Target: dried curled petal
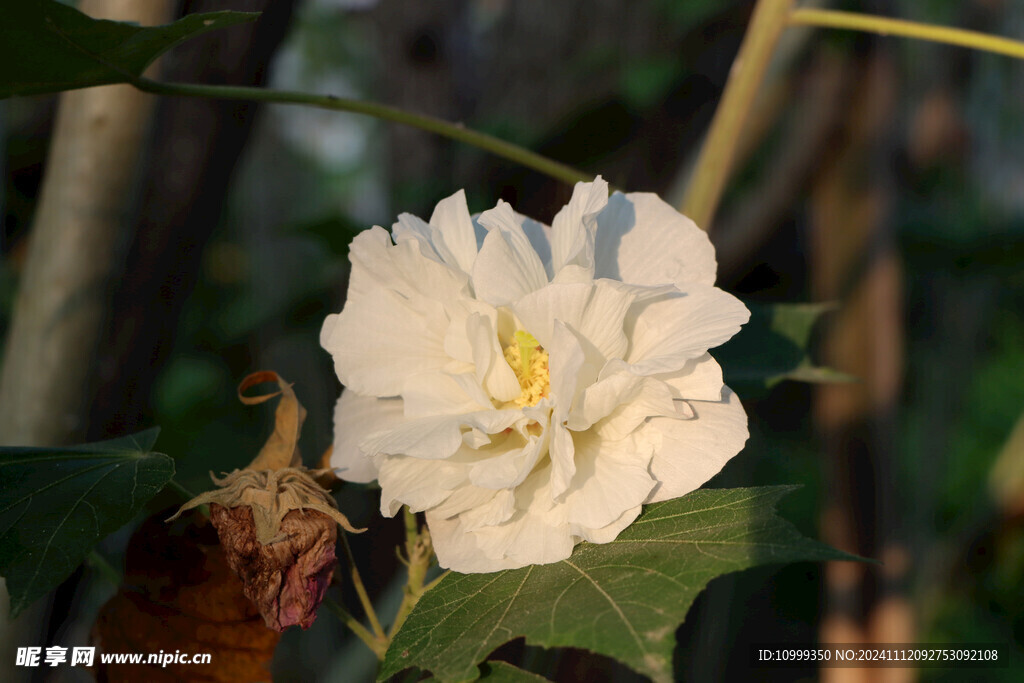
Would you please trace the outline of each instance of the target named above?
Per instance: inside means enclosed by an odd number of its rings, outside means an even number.
[[[256,605],[269,628],[280,632],[293,625],[307,629],[315,619],[316,610],[324,596],[337,562],[335,551],[337,527],[334,519],[318,511],[290,510],[280,524],[279,540],[266,544],[259,542],[252,508],[245,506],[227,508],[215,503],[211,505],[211,520],[217,531],[229,565],[242,581],[244,594]]]
[[[288,513],[294,510],[315,510],[331,518],[348,532],[359,533],[366,529],[355,529],[344,514],[337,510],[333,498],[312,478],[323,475],[323,471],[289,467],[277,470],[256,471],[248,469],[234,471],[220,479],[210,475],[219,488],[203,493],[184,504],[171,519],[177,518],[182,512],[200,505],[215,503],[228,508],[243,506],[251,508],[257,539],[262,544],[277,542],[285,537],[281,529],[282,521]]]
[[[296,624],[305,629],[311,625],[337,563],[334,550],[337,539],[337,524],[350,532],[360,533],[336,507],[333,498],[313,478],[323,475],[323,471],[289,467],[277,470],[236,470],[220,479],[212,478],[219,488],[202,494],[183,505],[172,519],[199,505],[210,504],[212,520],[232,569],[242,580],[244,593],[256,604],[268,627],[279,631]]]

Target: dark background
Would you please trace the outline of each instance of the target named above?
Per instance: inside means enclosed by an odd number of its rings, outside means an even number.
[[[1024,128],[1024,64],[1007,58],[930,44],[795,28],[787,32],[741,143],[741,162],[710,233],[719,250],[720,285],[751,301],[839,301],[817,330],[815,359],[861,378],[857,384],[819,388],[787,381],[768,390],[737,387],[751,416],[751,442],[710,486],[803,483],[782,512],[806,533],[885,564],[771,567],[720,578],[700,597],[680,630],[676,662],[679,680],[875,680],[964,680],[958,670],[749,670],[750,643],[879,642],[1000,642],[1020,662],[1024,632],[1024,426]],[[347,245],[354,233],[374,224],[389,226],[401,211],[428,217],[437,200],[464,186],[473,212],[505,198],[519,211],[548,222],[572,188],[471,148],[419,131],[346,114],[280,106],[168,99],[159,103],[133,200],[132,225],[90,394],[89,440],[162,426],[158,449],[175,457],[181,483],[195,491],[207,487],[207,472],[233,469],[251,460],[269,429],[270,411],[242,406],[234,388],[249,371],[272,368],[291,382],[309,413],[301,445],[310,464],[331,442],[331,412],[340,387],[317,340],[322,318],[343,306]],[[195,0],[183,3],[182,13],[227,9],[264,10],[261,22],[212,34],[177,49],[164,61],[164,79],[196,82],[252,84],[370,98],[482,129],[603,177],[623,189],[655,191],[676,205],[753,7],[748,0],[434,0]],[[0,326],[7,325],[45,163],[56,100],[25,97],[0,103],[0,164],[4,171]],[[309,633],[287,632],[275,659],[275,681],[370,680],[374,659],[325,611]],[[851,0],[833,6],[1024,37],[1024,5],[1006,0]],[[401,522],[380,519],[374,489],[349,485],[339,493],[340,508],[369,533],[351,539],[371,592],[397,606],[402,577],[393,578]],[[80,571],[57,591],[45,643],[83,638],[111,588]],[[559,680],[635,680],[635,676],[609,661],[576,652],[547,652],[514,643],[501,649],[504,658]],[[979,671],[973,680],[1019,680],[1019,669]],[[101,549],[116,560],[127,539],[123,532]]]

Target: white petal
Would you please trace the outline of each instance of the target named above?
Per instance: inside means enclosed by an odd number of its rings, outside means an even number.
[[[471,274],[478,249],[473,223],[470,217],[464,191],[460,189],[454,194],[438,203],[430,219],[430,225],[435,228],[434,239],[443,242],[451,258],[450,264],[458,266],[464,273]]]
[[[618,520],[623,513],[643,503],[656,484],[648,469],[652,454],[650,446],[637,439],[629,438],[613,442],[588,433],[576,436],[576,457],[577,473],[572,485],[564,496],[567,518],[571,524],[592,529],[600,529]]]
[[[517,512],[504,523],[493,526],[484,526],[470,532],[461,521],[462,515],[447,518],[428,510],[426,514],[439,565],[460,572],[490,572],[536,564],[552,563],[567,558],[572,551],[574,539],[565,520],[563,507],[552,504],[548,482],[550,470],[546,467],[531,475],[515,492]]]
[[[563,267],[553,275],[551,282],[555,284],[566,284],[581,283],[588,284],[594,281],[593,273],[593,269],[574,264],[570,264]]]
[[[624,322],[633,300],[633,295],[620,289],[608,280],[602,280],[595,283],[553,283],[527,295],[515,302],[512,309],[525,328],[547,349],[551,347],[555,321],[563,322],[578,333],[589,361],[601,365],[608,359],[622,357],[626,351],[628,342],[624,329]]]
[[[536,253],[540,262],[545,267],[545,280],[550,281],[552,274],[550,270],[551,260],[550,227],[540,222],[513,211],[514,218],[521,224],[523,232],[526,236],[531,246]]]
[[[673,400],[671,389],[665,383],[649,378],[643,378],[642,382],[633,388],[629,395],[595,426],[595,431],[601,438],[616,441],[623,439],[633,432],[650,417],[661,416],[678,417],[680,410],[688,410],[684,405],[678,406]]]
[[[607,525],[598,529],[594,529],[576,524],[569,525],[573,534],[587,541],[594,543],[607,543],[612,541],[639,516],[642,509],[640,504],[623,512],[618,519]]]
[[[474,313],[465,320],[465,332],[470,344],[478,380],[492,397],[501,401],[512,401],[520,395],[521,387],[514,372],[505,359],[499,343],[493,320],[489,317]]]
[[[428,509],[426,517],[438,563],[441,567],[463,573],[486,573],[518,568],[531,564],[540,564],[556,562],[570,556],[574,543],[566,525],[554,526],[546,524],[542,518],[519,513],[512,519],[497,527],[486,527],[471,531],[466,528],[459,517],[444,518]],[[510,556],[502,552],[502,548],[514,550],[516,556]],[[496,557],[489,556],[488,552],[501,553]]]
[[[726,386],[722,402],[691,402],[697,418],[688,420],[661,418],[652,419],[646,428],[661,435],[661,445],[656,450],[650,466],[651,472],[660,483],[646,502],[655,502],[676,498],[696,489],[721,470],[725,463],[741,450],[748,437],[746,414],[737,396]]]
[[[713,248],[706,234],[688,218],[677,211],[654,194],[645,193],[615,194],[609,200],[605,209],[597,217],[595,277],[607,277],[629,283],[648,285],[698,283],[712,285],[715,281],[717,265]]]
[[[522,324],[524,329],[536,338],[541,345],[550,352],[554,339],[555,322],[559,321],[575,329],[579,328],[593,285],[582,284],[551,284],[529,293],[518,300],[511,308]]]
[[[560,422],[556,421],[551,426],[551,440],[549,451],[552,466],[551,487],[551,493],[553,497],[557,498],[563,495],[570,486],[576,473],[574,441],[571,432]]]
[[[627,351],[628,340],[624,331],[625,318],[635,298],[632,293],[619,288],[610,280],[599,280],[595,284],[578,330],[582,337],[596,349],[604,359],[622,358]]]
[[[575,431],[584,431],[608,415],[637,391],[643,381],[643,377],[627,371],[620,371],[601,377],[597,382],[585,388],[570,414],[567,427]]]
[[[481,316],[486,318],[490,315],[496,315],[495,309],[486,303],[466,298],[445,302],[445,313],[448,319],[448,323],[444,340],[445,353],[453,359],[469,363],[475,363],[473,347],[467,331],[467,320],[472,316]]]
[[[477,297],[495,306],[506,305],[547,284],[547,276],[543,263],[508,204],[499,201],[496,207],[480,215],[477,221],[489,229],[474,265],[472,282]]]
[[[643,374],[670,373],[682,369],[688,360],[700,357],[710,348],[714,348],[731,338],[749,318],[750,312],[738,299],[715,287],[693,286],[682,295],[669,295],[645,304],[635,305],[627,316],[625,326],[631,345],[626,360],[634,366],[634,371]]]
[[[413,243],[392,246],[386,232],[379,227],[356,236],[351,249],[352,271],[346,304],[341,314],[328,316],[321,331],[320,344],[332,354],[338,376],[344,385],[360,393],[384,397],[397,395],[407,377],[416,373],[438,371],[447,367],[452,360],[445,350],[447,319],[442,305],[420,293],[414,282],[418,271],[429,285],[427,290],[454,298],[466,288],[465,276],[420,254]]]
[[[517,435],[506,439],[491,457],[477,461],[470,469],[469,478],[474,485],[484,488],[495,489],[511,488],[519,485],[527,478],[542,455],[548,450],[548,430],[546,426],[540,434],[531,434],[525,439]],[[479,458],[490,451],[480,451],[477,457]]]
[[[431,226],[415,215],[407,213],[402,213],[392,227],[392,236],[395,242],[416,241],[424,255],[437,261],[444,261],[433,243],[431,235]]]
[[[342,394],[336,406],[334,414],[334,441],[331,459],[331,466],[339,469],[338,475],[344,480],[362,483],[370,482],[377,478],[377,468],[372,458],[359,448],[358,444],[370,433],[398,425],[405,421],[402,411],[402,401],[396,398],[382,399],[361,395],[347,388]]]
[[[549,357],[550,390],[552,402],[555,406],[555,414],[557,419],[561,420],[567,417],[571,405],[576,398],[580,373],[585,357],[577,335],[572,332],[568,326],[556,319],[552,336],[548,347]]]
[[[495,434],[524,419],[521,410],[489,410],[459,415],[431,417],[408,420],[392,429],[372,432],[358,445],[367,455],[390,454],[402,454],[414,457],[434,460],[448,458],[457,451],[463,442],[462,427],[477,428],[487,434]]]
[[[427,314],[410,306],[408,301],[387,290],[376,288],[367,292],[353,291],[350,287],[350,297],[342,313],[327,316],[321,334],[320,344],[332,355],[337,375],[344,385],[361,393],[384,397],[398,395],[406,378],[416,373],[442,371],[452,359],[444,352],[444,333],[438,326],[444,322],[443,314],[429,305]]]
[[[453,463],[445,461],[425,460],[400,455],[381,458],[380,470],[378,478],[382,490],[380,508],[382,515],[392,518],[405,503],[414,512],[419,512],[433,507],[443,502],[452,492],[466,482],[466,466],[460,463]]]
[[[551,243],[551,253],[552,269],[556,275],[566,266],[572,264],[583,268],[592,274],[594,265],[594,233],[596,229],[596,222],[592,217],[604,208],[608,200],[608,185],[599,175],[593,183],[577,182],[570,202],[558,212],[552,222]]]
[[[472,375],[465,374],[453,375],[445,373],[411,375],[403,385],[402,394],[405,418],[412,419],[443,415],[456,415],[489,409],[493,407],[485,393]]]
[[[499,525],[510,519],[515,512],[515,493],[508,488],[492,492],[493,496],[485,503],[478,505],[461,515],[464,528],[468,531],[473,531],[482,527]]]
[[[424,297],[443,302],[468,295],[468,275],[424,254],[421,241],[417,239],[408,239],[393,245],[383,228],[375,227],[358,235],[351,244],[349,258],[353,267],[353,278],[359,269],[363,269],[368,282],[374,282],[379,287],[394,290],[410,300],[417,300]],[[405,214],[408,218],[423,223],[420,219]]]
[[[701,356],[687,361],[681,369],[673,373],[653,375],[655,378],[663,381],[672,388],[675,398],[717,402],[722,400],[723,380],[721,368],[708,352]]]
[[[481,506],[489,506],[498,492],[492,489],[487,489],[475,486],[471,484],[466,484],[451,492],[450,496],[443,502],[430,510],[435,516],[446,519],[474,509]]]

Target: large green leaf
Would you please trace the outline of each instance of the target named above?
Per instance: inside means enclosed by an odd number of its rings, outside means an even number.
[[[488,661],[481,664],[479,668],[480,675],[478,680],[490,683],[550,683],[549,679],[539,675],[519,668],[503,661]],[[438,679],[431,677],[424,680],[423,683],[432,683]]]
[[[833,304],[746,304],[751,311],[751,319],[732,340],[712,352],[723,368],[726,383],[735,388],[770,387],[785,379],[809,382],[836,382],[851,381],[853,377],[837,371],[813,365],[807,351],[813,327],[823,314],[836,308]]]
[[[63,448],[0,447],[0,574],[6,578],[12,616],[55,587],[72,573],[98,541],[131,520],[148,500],[164,487],[174,474],[173,460],[168,456],[150,451],[160,430],[152,429],[135,435],[108,441]]]
[[[424,595],[392,643],[380,673],[383,679],[411,666],[430,671],[441,681],[467,681],[480,675],[476,665],[498,646],[522,635],[529,644],[583,648],[615,658],[658,681],[671,680],[674,634],[696,596],[713,577],[766,563],[855,558],[806,537],[774,513],[775,502],[795,487],[699,490],[681,498],[648,506],[640,517],[615,540],[604,545],[581,543],[566,561],[488,574],[450,574]]]
[[[481,665],[481,679],[490,683],[545,683],[549,680],[542,676],[524,670],[502,661],[488,661]]]
[[[160,55],[180,42],[208,31],[254,20],[259,14],[227,11],[190,15],[166,26],[142,27],[127,23],[93,19],[73,8],[54,0],[0,0],[0,97],[46,93],[105,84],[126,82],[139,75]]]

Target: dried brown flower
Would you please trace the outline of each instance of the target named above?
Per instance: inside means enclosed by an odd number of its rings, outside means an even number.
[[[323,598],[337,562],[335,551],[338,524],[350,532],[360,533],[337,508],[335,502],[323,485],[335,479],[329,469],[309,470],[302,466],[296,442],[306,415],[291,386],[274,372],[264,371],[251,374],[241,382],[238,393],[242,402],[251,405],[281,396],[275,415],[275,428],[260,452],[247,468],[234,471],[220,479],[210,474],[218,488],[204,493],[187,502],[171,519],[175,519],[185,511],[204,504],[210,504],[212,522],[216,529],[230,566],[242,581],[244,593],[258,608],[269,628],[280,631],[292,625],[308,628],[315,618],[315,612]],[[279,391],[251,397],[245,393],[250,387],[269,382],[277,383]]]
[[[203,504],[210,504],[211,517],[232,570],[242,579],[245,593],[258,607],[268,627],[280,631],[292,625],[308,628],[314,620],[316,610],[323,598],[337,562],[334,549],[337,538],[337,524],[351,532],[358,532],[336,508],[333,499],[312,477],[323,472],[302,468],[286,468],[278,470],[237,470],[214,482],[221,488],[201,494],[184,505],[175,516]]]
[[[257,606],[268,628],[281,631],[294,624],[307,629],[314,622],[316,610],[323,598],[337,563],[334,549],[337,538],[337,526],[333,519],[317,511],[293,510],[286,515],[280,528],[283,539],[264,545],[257,540],[252,508],[245,506],[230,508],[211,504],[211,521],[216,528],[229,565],[242,581],[244,594]]]

